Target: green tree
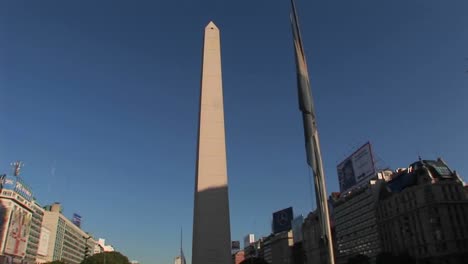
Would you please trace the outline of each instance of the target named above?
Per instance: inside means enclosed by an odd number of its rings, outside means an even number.
[[[348,260],[347,264],[370,264],[370,260],[368,256],[367,255],[359,254],[357,255],[352,257],[348,259]]]
[[[128,258],[122,254],[118,252],[103,252],[105,253],[101,253],[93,255],[87,258],[83,261],[82,260],[81,264],[128,264],[130,263]]]

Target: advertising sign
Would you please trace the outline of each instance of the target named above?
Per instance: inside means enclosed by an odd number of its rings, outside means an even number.
[[[232,241],[232,244],[231,249],[234,250],[240,250],[240,241]]]
[[[287,231],[291,230],[291,222],[293,219],[293,209],[294,208],[290,207],[273,213],[273,226],[272,224],[274,234],[285,231]]]
[[[297,243],[302,241],[303,240],[302,231],[302,225],[304,221],[304,219],[302,215],[300,215],[292,220],[292,225],[293,239],[294,243]]]
[[[75,213],[74,212],[72,221],[77,227],[81,227],[81,216]]]
[[[1,179],[1,188],[4,189],[12,190],[16,192],[22,196],[24,198],[29,201],[31,201],[33,196],[33,195],[30,189],[22,182],[21,178],[20,178],[16,176],[7,176],[3,175]]]
[[[41,231],[40,238],[38,247],[37,254],[43,256],[47,256],[48,247],[50,235],[50,231],[47,228],[43,227],[42,226]]]
[[[24,209],[18,206],[14,206],[13,212],[12,212],[10,220],[10,227],[9,225],[6,241],[4,252],[7,254],[23,257],[25,256],[26,247],[28,240],[31,223],[32,214]]]
[[[14,190],[15,185],[16,181],[16,179],[15,178],[4,175],[3,175],[1,179],[1,183],[2,189],[5,189]]]
[[[362,185],[369,181],[375,174],[375,167],[372,154],[371,146],[369,142],[360,148],[349,157],[342,162],[337,166],[337,170],[339,179],[340,188],[340,192],[345,192],[349,190],[353,187]]]
[[[0,202],[0,244],[1,248],[3,248],[5,241],[2,239],[5,237],[8,230],[8,225],[10,221],[11,213],[12,209],[11,206],[11,202],[5,201],[7,200],[3,200],[1,201]]]

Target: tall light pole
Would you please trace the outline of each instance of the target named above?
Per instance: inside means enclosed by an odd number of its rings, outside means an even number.
[[[87,256],[88,258],[89,249],[87,241],[92,237],[90,236],[83,236],[83,238],[85,241],[84,252],[84,256],[83,260],[86,260]]]
[[[329,213],[328,207],[324,172],[319,140],[316,118],[307,66],[299,25],[295,4],[294,0],[291,0],[292,10],[291,15],[291,19],[293,35],[297,76],[297,82],[299,105],[300,110],[302,113],[307,161],[313,172],[314,183],[317,207],[321,229],[321,237],[327,249],[328,257],[327,263],[334,264],[334,253],[333,240],[331,232]]]

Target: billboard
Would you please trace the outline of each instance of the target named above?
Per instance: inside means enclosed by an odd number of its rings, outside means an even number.
[[[8,176],[4,175],[1,177],[0,186],[1,188],[15,191],[28,201],[32,201],[33,195],[30,189],[25,185],[20,177],[14,176]]]
[[[347,158],[337,166],[337,170],[339,179],[340,188],[340,192],[345,192],[349,190],[353,187],[362,185],[368,182],[371,178],[375,176],[375,167],[373,158],[372,153],[371,144],[368,142],[361,147],[349,157]]]
[[[80,228],[81,226],[81,216],[75,213],[73,215],[72,223],[76,225],[76,226]]]
[[[0,201],[0,248],[3,248],[5,243],[4,238],[6,238],[7,230],[8,232],[8,227],[10,220],[12,208],[11,209],[12,203],[13,202],[5,200],[1,200],[3,201]]]
[[[302,229],[302,225],[304,221],[304,219],[302,215],[300,215],[292,220],[292,227],[293,239],[294,243],[297,243],[302,241],[303,240]]]
[[[37,254],[43,256],[47,256],[49,240],[50,236],[50,232],[47,228],[43,227],[41,229],[39,244],[38,247]]]
[[[21,207],[15,205],[13,208],[10,219],[10,227],[9,225],[5,246],[4,251],[6,254],[24,257],[28,240],[31,223],[32,216],[31,212],[26,210]]]
[[[231,244],[231,249],[234,250],[240,250],[240,241],[232,241]]]
[[[291,230],[291,222],[293,219],[293,209],[294,208],[290,207],[273,213],[273,222],[272,227],[274,235],[275,234],[280,232],[287,231]]]

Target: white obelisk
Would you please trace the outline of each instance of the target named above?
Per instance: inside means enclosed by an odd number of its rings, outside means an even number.
[[[220,46],[220,32],[214,23],[210,22],[205,29],[202,69],[199,121],[199,126],[194,206],[193,238],[192,251],[192,264],[231,264],[231,246],[227,172],[225,138],[222,80]]]

